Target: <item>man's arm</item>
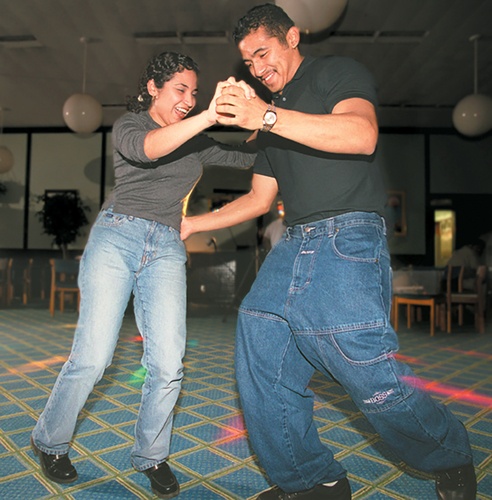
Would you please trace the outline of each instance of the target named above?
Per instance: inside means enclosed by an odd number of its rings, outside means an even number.
[[[296,111],[277,108],[277,121],[270,132],[321,151],[343,154],[360,154],[371,155],[375,150],[378,137],[378,124],[374,105],[365,99],[357,98],[351,98],[339,102],[333,109],[332,114],[309,114]],[[217,100],[218,122],[224,125],[234,125],[250,130],[261,129],[263,122],[263,117],[268,105],[258,97],[247,101],[234,87],[227,87],[222,90],[222,94]]]
[[[192,234],[200,232],[220,229],[238,224],[257,217],[268,212],[278,193],[278,186],[275,178],[257,174],[253,174],[251,191],[246,194],[226,205],[217,211],[191,217],[184,217],[181,226],[181,239],[185,240]]]

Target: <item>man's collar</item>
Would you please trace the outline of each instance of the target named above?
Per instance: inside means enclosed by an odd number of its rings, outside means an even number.
[[[314,61],[314,57],[307,55],[308,56],[304,56],[296,72],[293,77],[285,86],[281,91],[273,94],[275,96],[273,97],[278,96],[282,94],[285,90],[291,83],[291,82],[301,79],[304,74],[308,66]]]

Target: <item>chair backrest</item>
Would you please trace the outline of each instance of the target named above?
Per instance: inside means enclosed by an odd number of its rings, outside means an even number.
[[[25,274],[30,274],[30,270],[32,269],[33,262],[33,258],[25,257],[13,257],[12,272],[13,276],[17,279],[17,277],[27,275]]]
[[[448,297],[454,292],[463,292],[463,278],[465,271],[465,266],[447,266],[446,281],[446,293]]]
[[[0,258],[0,281],[10,283],[12,278],[12,274],[13,258]]]
[[[477,269],[477,282],[483,283],[486,279],[487,275],[487,266],[485,265],[480,265]]]
[[[475,271],[475,279],[474,290],[464,290],[463,285],[463,281],[467,276],[471,269],[463,266],[448,266],[446,282],[446,293],[448,301],[450,300],[452,294],[454,295],[465,294],[470,296],[477,295],[477,300],[483,296],[486,292],[487,267],[484,265],[480,265]]]
[[[477,268],[476,281],[476,291],[478,296],[478,300],[485,309],[485,305],[487,293],[487,266],[482,265]]]
[[[56,286],[71,285],[75,287],[77,286],[77,280],[79,269],[79,261],[71,259],[50,259],[50,262],[52,270],[52,285]]]
[[[5,275],[9,266],[9,261],[11,261],[11,259],[7,258],[0,258],[0,270],[3,274],[4,271]]]

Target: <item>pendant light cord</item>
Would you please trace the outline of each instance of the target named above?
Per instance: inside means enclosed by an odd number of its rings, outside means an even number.
[[[476,34],[477,35],[473,35],[468,39],[474,43],[474,94],[478,94],[478,41],[480,37],[480,35]]]
[[[83,69],[82,93],[85,94],[86,88],[86,79],[87,59],[87,39],[83,36],[80,40],[84,45]]]

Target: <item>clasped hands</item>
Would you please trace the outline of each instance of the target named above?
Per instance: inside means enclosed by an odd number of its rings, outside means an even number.
[[[263,100],[257,97],[253,88],[243,81],[236,81],[234,77],[230,77],[229,79],[218,84],[211,106],[215,103],[216,121],[222,125],[237,126],[249,130],[256,130],[262,128],[262,120],[267,106]]]

